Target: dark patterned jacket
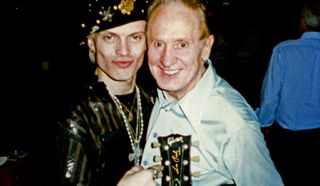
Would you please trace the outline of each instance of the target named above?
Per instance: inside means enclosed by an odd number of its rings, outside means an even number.
[[[114,186],[124,174],[128,170],[133,166],[133,162],[129,162],[128,154],[132,152],[130,141],[121,115],[105,87],[105,83],[93,82],[80,94],[83,95],[68,106],[67,112],[59,118],[57,135],[56,139],[57,145],[57,179],[57,185],[71,185],[110,186]],[[140,90],[141,99],[144,122],[144,134],[141,143],[142,150],[145,143],[145,136],[150,115],[153,104],[154,96],[149,90],[149,94],[139,86]]]

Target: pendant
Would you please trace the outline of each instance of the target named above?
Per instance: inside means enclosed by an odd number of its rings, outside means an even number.
[[[130,163],[132,161],[134,161],[134,165],[137,166],[139,166],[139,161],[142,154],[142,150],[140,148],[138,143],[135,143],[132,150],[134,151],[128,155]]]
[[[128,120],[130,123],[133,119],[133,113],[130,111],[129,110]]]

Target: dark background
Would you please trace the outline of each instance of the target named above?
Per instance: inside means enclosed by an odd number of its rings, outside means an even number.
[[[79,26],[81,21],[80,0],[34,0],[28,1],[20,0],[10,1],[1,1],[0,13],[1,35],[1,105],[0,154],[5,154],[16,149],[25,151],[33,155],[37,174],[45,169],[50,169],[50,161],[52,154],[55,119],[56,114],[64,103],[79,87],[85,83],[89,74],[89,63],[87,59],[87,49],[79,46],[80,31]],[[216,39],[211,58],[219,74],[243,94],[254,109],[258,106],[261,86],[263,77],[266,70],[273,46],[286,39],[295,39],[301,35],[298,31],[299,7],[303,0],[209,0],[211,6],[207,7],[211,12],[210,24]],[[36,185],[47,185],[45,178],[40,178]]]

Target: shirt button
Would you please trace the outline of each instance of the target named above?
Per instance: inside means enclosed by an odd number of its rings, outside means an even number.
[[[144,162],[143,160],[143,164],[144,166],[148,165],[148,162],[145,160]]]
[[[155,138],[159,135],[157,133],[153,133],[153,137]]]

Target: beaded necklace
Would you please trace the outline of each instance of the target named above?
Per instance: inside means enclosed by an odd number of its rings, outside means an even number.
[[[140,158],[142,154],[142,151],[140,147],[140,142],[142,138],[143,132],[144,123],[143,118],[142,107],[141,102],[140,91],[137,85],[135,85],[137,101],[136,123],[136,127],[135,132],[129,122],[127,117],[123,109],[123,105],[117,97],[109,92],[110,95],[122,117],[124,121],[125,125],[130,141],[133,152],[129,154],[129,162],[134,161],[134,166],[139,166]]]

